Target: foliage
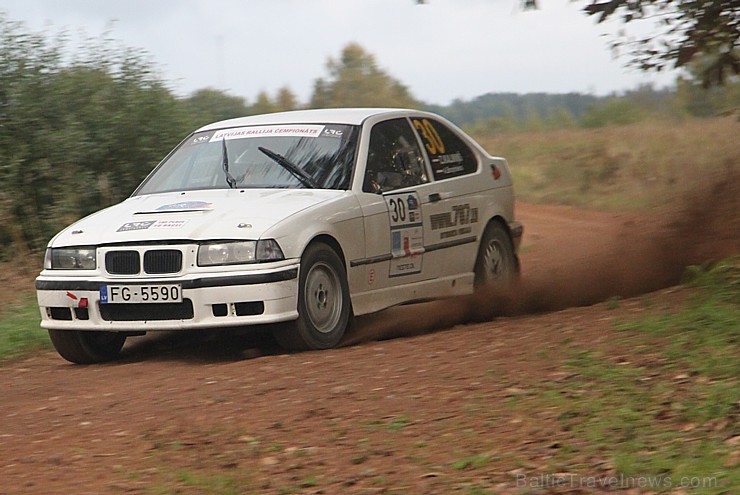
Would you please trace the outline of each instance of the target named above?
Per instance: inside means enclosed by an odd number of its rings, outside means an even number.
[[[46,331],[39,327],[39,310],[35,298],[27,297],[17,304],[6,309],[0,317],[0,360],[22,356],[34,350],[49,348],[51,344]]]
[[[464,125],[476,122],[481,122],[491,119],[497,119],[514,124],[511,128],[521,128],[524,123],[536,116],[543,120],[556,119],[558,115],[562,118],[567,115],[564,120],[579,119],[590,107],[602,100],[595,96],[576,93],[560,94],[532,93],[528,94],[500,93],[488,93],[467,101],[456,99],[449,106],[428,105],[427,109],[441,114],[460,125]]]
[[[255,102],[250,108],[248,114],[262,114],[295,110],[300,106],[294,93],[287,87],[282,87],[276,94],[275,98],[271,98],[269,94],[264,90],[259,93]]]
[[[299,106],[297,98],[295,94],[286,86],[279,89],[276,96],[275,100],[275,104],[279,111],[285,111],[296,110]]]
[[[684,279],[685,283],[689,286],[702,289],[716,297],[719,302],[733,304],[736,309],[740,309],[740,255],[706,266],[691,266],[687,268]],[[729,327],[727,331],[731,334]],[[740,329],[736,327],[735,330]]]
[[[736,115],[740,118],[740,80],[720,86],[705,88],[688,79],[682,77],[677,80],[675,99],[676,107],[685,115],[701,117],[708,117],[718,115]]]
[[[76,59],[65,63],[63,59],[64,40],[49,41],[38,36],[21,33],[21,26],[0,16],[0,220],[0,238],[11,239],[16,249],[40,249],[61,224],[69,223],[83,215],[124,199],[157,162],[182,136],[184,120],[177,101],[163,83],[154,76],[143,53],[106,44],[91,47]]]
[[[344,47],[338,60],[329,59],[326,66],[329,72],[329,79],[316,79],[314,86],[314,92],[309,106],[313,108],[344,107],[388,107],[411,108],[418,107],[419,103],[411,95],[408,89],[400,82],[394,79],[378,67],[374,56],[368,53],[359,45],[355,43],[350,43]]]
[[[740,81],[728,83],[721,87],[705,88],[689,79],[679,78],[676,89],[663,88],[657,89],[647,83],[630,90],[605,96],[576,93],[562,94],[531,93],[527,94],[499,93],[489,93],[466,101],[458,99],[446,106],[426,105],[426,109],[440,114],[476,134],[515,132],[530,130],[568,129],[578,125],[589,128],[627,124],[653,119],[672,119],[691,117],[708,117],[740,114]]]
[[[661,70],[668,66],[678,68],[701,59],[703,67],[701,73],[705,88],[713,84],[723,84],[729,74],[740,75],[740,9],[736,0],[591,0],[584,10],[588,15],[597,15],[599,23],[617,16],[626,24],[637,20],[653,22],[654,26],[649,35],[633,40],[623,37],[612,43],[614,48],[628,47],[631,51],[631,64],[643,70]]]
[[[590,108],[583,117],[581,121],[582,126],[588,128],[603,127],[609,125],[624,125],[636,123],[644,120],[645,114],[644,110],[635,102],[625,98],[613,98],[597,106]]]
[[[244,99],[240,97],[229,95],[219,90],[211,88],[205,88],[197,91],[182,101],[189,121],[194,128],[216,121],[245,116],[248,112],[248,108]]]
[[[272,113],[277,111],[275,106],[267,92],[263,91],[257,95],[255,104],[250,108],[257,114],[261,114]]]

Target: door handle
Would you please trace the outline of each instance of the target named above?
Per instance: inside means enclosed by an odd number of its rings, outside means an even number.
[[[430,194],[429,194],[428,198],[430,202],[437,202],[441,200],[442,199],[440,194],[438,193],[432,193]]]

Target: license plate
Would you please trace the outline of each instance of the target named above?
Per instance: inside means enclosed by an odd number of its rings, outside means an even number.
[[[182,302],[182,295],[181,284],[159,284],[155,285],[105,285],[100,288],[100,302],[104,304],[113,303],[177,303]]]

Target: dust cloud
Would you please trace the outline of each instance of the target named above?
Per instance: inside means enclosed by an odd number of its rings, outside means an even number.
[[[570,307],[591,305],[615,297],[630,297],[678,284],[688,265],[707,263],[740,253],[740,169],[731,163],[722,174],[696,182],[691,190],[677,196],[675,201],[661,209],[624,219],[619,217],[595,239],[593,233],[576,228],[542,241],[540,252],[544,254],[544,260],[527,267],[527,253],[523,254],[522,276],[512,288],[505,290],[484,290],[474,295],[390,309],[374,315],[358,318],[355,326],[345,338],[344,346],[366,341],[422,334],[464,323],[486,321],[503,316],[513,316],[560,310]]]

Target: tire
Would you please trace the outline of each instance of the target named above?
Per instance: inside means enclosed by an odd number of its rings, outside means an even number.
[[[488,286],[505,286],[511,284],[518,275],[519,271],[519,265],[510,236],[503,226],[499,223],[494,221],[487,226],[481,240],[475,266],[475,284],[476,288]]]
[[[276,327],[273,333],[280,346],[291,351],[328,349],[336,346],[342,338],[352,319],[351,303],[344,265],[335,251],[324,243],[310,244],[302,256],[299,279],[298,306],[299,317],[296,321]]]
[[[117,357],[125,342],[126,338],[125,333],[97,331],[49,330],[48,330],[50,338],[56,350],[64,359],[77,364],[94,364],[113,360]]]

